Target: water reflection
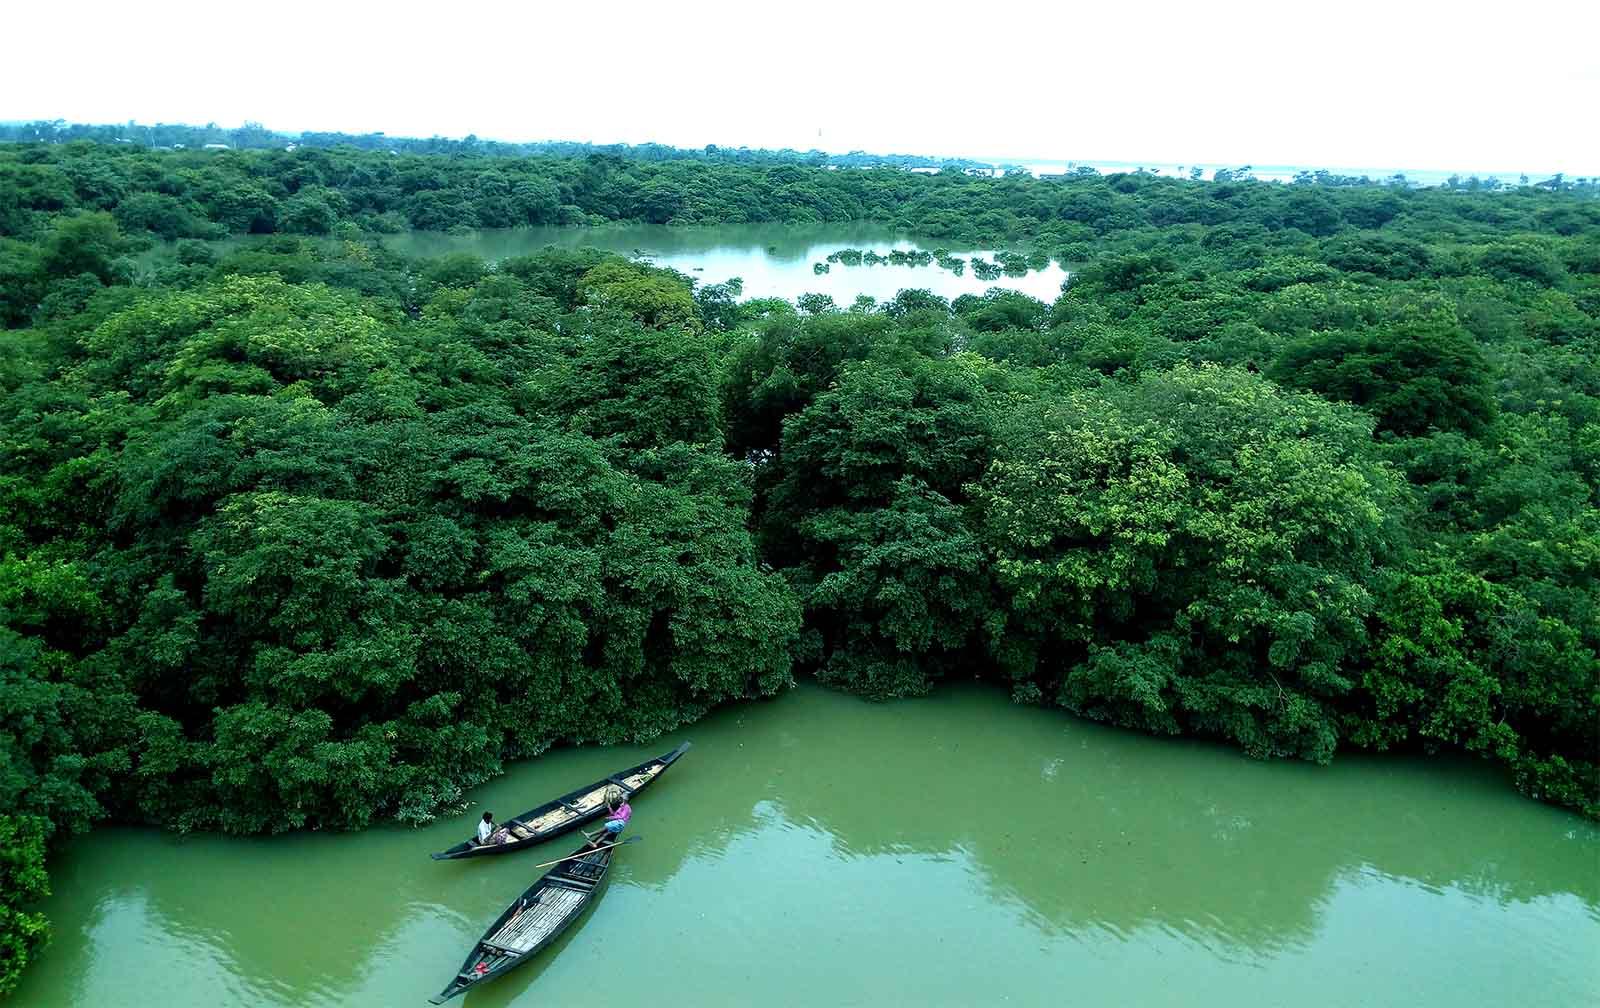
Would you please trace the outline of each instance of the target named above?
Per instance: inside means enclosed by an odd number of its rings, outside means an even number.
[[[990,1003],[1002,991],[1016,1003],[1046,1003],[1065,986],[1125,1003],[1206,1003],[1207,998],[1330,1005],[1370,999],[1359,984],[1392,974],[1414,1004],[1515,996],[1523,1004],[1555,1003],[1600,984],[1600,835],[1589,823],[1520,798],[1493,774],[1469,764],[1344,758],[1330,768],[1249,761],[1216,746],[1138,737],[1009,703],[981,689],[951,689],[925,700],[875,706],[813,688],[723,712],[684,732],[696,748],[637,803],[633,831],[646,838],[618,855],[606,895],[549,955],[470,996],[469,1004],[570,1003],[600,990],[667,1003]],[[181,839],[146,831],[102,830],[61,859],[49,907],[58,936],[19,994],[27,1005],[396,1003],[436,992],[485,925],[535,874],[532,864],[568,852],[565,838],[528,854],[456,864],[429,861],[485,809],[517,809],[675,745],[677,737],[638,747],[555,751],[474,792],[475,809],[429,828],[255,840]]]
[[[492,261],[552,246],[567,248],[592,247],[624,255],[639,255],[710,284],[741,277],[744,298],[772,297],[792,299],[803,293],[826,293],[841,307],[849,307],[860,294],[884,302],[905,288],[926,288],[947,299],[982,293],[992,287],[1021,291],[1048,303],[1057,299],[1068,274],[1057,264],[1023,275],[981,280],[970,270],[960,275],[934,265],[833,265],[827,273],[815,274],[812,266],[843,248],[871,249],[886,255],[891,249],[948,249],[955,257],[993,259],[996,250],[957,244],[875,224],[845,223],[809,225],[735,224],[699,227],[671,227],[663,225],[627,225],[587,228],[553,228],[487,229],[457,232],[409,232],[381,237],[389,247],[411,256],[435,256],[450,252],[468,252]]]

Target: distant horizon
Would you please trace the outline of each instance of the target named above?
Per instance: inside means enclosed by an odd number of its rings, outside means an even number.
[[[666,5],[623,1],[598,12],[569,6],[495,4],[455,10],[424,2],[371,5],[282,0],[266,15],[193,0],[158,0],[155,6],[56,0],[8,12],[13,48],[0,65],[0,115],[110,123],[146,116],[169,122],[260,121],[314,131],[377,129],[395,136],[586,137],[596,144],[654,142],[690,149],[713,143],[772,150],[919,151],[932,158],[973,151],[1030,153],[998,160],[1051,161],[1070,151],[1075,159],[1159,164],[1412,167],[1412,171],[1600,173],[1600,132],[1591,127],[1600,86],[1600,4],[1560,0],[1533,17],[1480,17],[1454,0],[1349,0],[1330,10],[1285,7],[1279,0],[1236,0],[1222,8],[1170,0],[1132,6],[1025,4],[990,11],[930,0],[863,4],[855,0],[816,0],[802,9],[702,0]]]
[[[779,147],[709,141],[703,144],[674,143],[661,140],[604,140],[551,137],[512,139],[469,130],[464,133],[400,132],[382,129],[321,128],[285,128],[247,117],[232,125],[214,120],[203,122],[157,119],[94,122],[58,117],[0,117],[0,125],[51,123],[90,128],[153,128],[161,126],[229,131],[255,126],[279,136],[296,137],[311,133],[335,133],[353,136],[381,136],[398,140],[463,142],[470,137],[480,142],[510,145],[572,144],[597,147],[616,146],[638,147],[657,146],[686,151],[698,151],[710,148],[759,152],[819,153],[830,156],[859,155],[869,157],[975,162],[992,166],[1069,165],[1220,169],[1264,171],[1275,169],[1326,171],[1333,174],[1382,179],[1398,174],[1420,173],[1430,175],[1487,178],[1528,175],[1530,182],[1559,175],[1570,178],[1600,177],[1600,170],[1591,171],[1548,167],[1491,169],[1417,165],[1344,165],[1278,160],[1251,160],[1159,159],[1124,157],[1071,157],[1036,155],[1006,155],[913,151],[893,151],[858,148],[839,149],[823,146],[801,147]]]

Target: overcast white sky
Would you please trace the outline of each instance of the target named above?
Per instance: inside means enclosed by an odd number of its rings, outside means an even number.
[[[1600,0],[1495,4],[1425,0],[1119,2],[793,2],[516,3],[210,2],[87,3],[80,0],[15,1],[0,16],[8,39],[0,66],[0,118],[239,124],[248,118],[280,130],[328,129],[430,135],[795,148],[1069,160],[1600,173]]]

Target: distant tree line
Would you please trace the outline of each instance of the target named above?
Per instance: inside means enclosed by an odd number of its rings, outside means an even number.
[[[1530,187],[1504,192],[1190,182],[1140,175],[1045,180],[613,157],[410,156],[349,150],[170,152],[71,142],[0,147],[0,736],[0,985],[11,985],[47,930],[38,912],[47,845],[106,819],[245,833],[427,819],[504,766],[559,743],[647,740],[732,699],[772,695],[801,673],[873,698],[921,694],[942,679],[978,677],[1016,697],[1147,732],[1217,737],[1255,755],[1330,760],[1339,750],[1464,751],[1495,761],[1529,795],[1600,815],[1600,203],[1587,193]],[[921,290],[840,307],[821,294],[769,300],[602,253],[552,251],[490,264],[466,255],[409,261],[360,236],[360,228],[641,220],[684,222],[862,220],[985,240],[1083,265],[1053,303],[998,289],[947,301]],[[199,239],[254,231],[268,237],[224,249]]]
[[[921,231],[931,237],[987,242],[1022,241],[1073,260],[1096,239],[1137,229],[1253,224],[1270,232],[1297,231],[1319,239],[1341,231],[1377,230],[1401,215],[1415,224],[1429,218],[1446,227],[1477,212],[1469,191],[1333,184],[1282,185],[1245,181],[1200,184],[1151,174],[975,177],[954,171],[933,174],[867,169],[823,170],[795,162],[746,163],[702,158],[647,160],[593,152],[577,157],[512,157],[465,153],[436,156],[304,147],[293,150],[166,151],[81,141],[59,144],[21,144],[0,149],[0,235],[26,239],[64,210],[112,211],[124,231],[176,238],[236,233],[326,234],[353,229],[371,231],[576,224],[627,221],[669,224],[875,220]],[[1515,211],[1570,215],[1587,203],[1537,202],[1542,195],[1569,190],[1526,186],[1504,195]]]
[[[425,138],[389,136],[381,132],[358,133],[315,131],[285,133],[266,129],[260,123],[248,122],[239,127],[201,126],[178,124],[78,124],[56,119],[0,123],[0,142],[27,143],[66,143],[81,141],[173,149],[220,145],[232,149],[283,149],[303,146],[328,148],[347,147],[363,150],[416,154],[478,154],[498,156],[547,156],[578,157],[590,154],[607,154],[633,160],[711,159],[744,163],[800,163],[843,167],[964,168],[988,167],[983,163],[967,159],[861,152],[833,154],[815,150],[729,148],[711,144],[698,148],[682,148],[659,144],[594,144],[569,141],[510,142],[479,139],[475,134],[460,138],[431,137]]]

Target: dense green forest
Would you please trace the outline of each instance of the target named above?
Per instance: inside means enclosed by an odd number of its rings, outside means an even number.
[[[238,127],[157,123],[83,124],[54,119],[22,122],[0,122],[0,142],[61,144],[82,141],[173,149],[204,148],[209,144],[233,149],[292,150],[298,147],[347,148],[405,154],[477,154],[503,156],[540,155],[570,157],[607,154],[634,160],[704,159],[767,164],[791,162],[845,167],[952,168],[989,167],[969,159],[854,152],[838,154],[815,150],[728,148],[710,144],[702,148],[681,148],[655,143],[633,144],[596,144],[567,141],[509,142],[484,139],[471,135],[462,138],[389,136],[382,132],[357,134],[315,131],[282,133],[249,121]]]
[[[1555,186],[1490,192],[1170,180],[1140,174],[1036,180],[682,159],[398,155],[349,149],[201,152],[76,143],[0,146],[0,917],[0,987],[11,985],[47,929],[35,910],[48,846],[106,819],[237,833],[425,821],[504,765],[557,744],[649,739],[732,699],[775,694],[800,673],[873,698],[919,694],[943,677],[981,677],[1016,697],[1147,732],[1213,736],[1256,755],[1328,760],[1339,750],[1464,750],[1497,761],[1530,796],[1600,815],[1600,507],[1600,200]],[[1083,265],[1054,304],[999,290],[949,303],[922,290],[843,310],[822,297],[739,300],[740,290],[597,252],[551,251],[491,264],[463,255],[408,261],[361,235],[372,230],[638,221],[669,223],[872,220]],[[222,249],[203,240],[244,231],[270,237]]]

